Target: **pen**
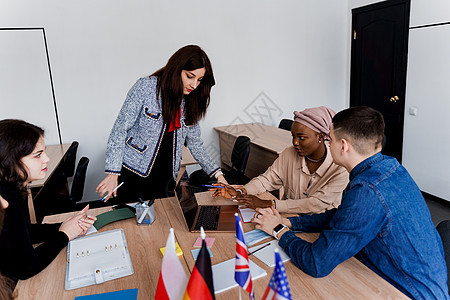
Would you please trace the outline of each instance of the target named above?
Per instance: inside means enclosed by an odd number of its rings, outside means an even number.
[[[248,252],[248,256],[249,256],[255,253],[256,252],[260,251],[261,250],[270,245],[272,244],[270,243],[268,243],[263,246],[249,253]]]
[[[142,222],[144,218],[148,213],[149,209],[149,207],[145,208],[138,221],[138,223],[142,223]]]
[[[217,186],[205,184],[202,184],[203,187],[216,188],[226,188],[223,186]]]
[[[115,187],[111,193],[111,194],[115,192],[119,187],[123,185],[124,182],[122,182],[117,186]],[[108,192],[106,192],[104,196],[101,200],[102,201],[103,201],[107,198],[108,194]]]

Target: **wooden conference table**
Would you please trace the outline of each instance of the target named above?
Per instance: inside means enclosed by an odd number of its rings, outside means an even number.
[[[181,210],[175,197],[155,201],[156,221],[150,226],[137,226],[134,218],[110,224],[104,227],[99,231],[105,231],[120,228],[124,229],[134,270],[133,275],[103,283],[69,291],[64,290],[64,280],[66,268],[66,247],[62,250],[53,262],[39,274],[28,280],[19,281],[16,288],[18,292],[18,299],[73,299],[77,296],[109,292],[126,289],[138,288],[138,299],[153,299],[155,294],[161,266],[162,258],[159,248],[164,247],[166,242],[170,226],[174,228],[177,241],[183,250],[183,256],[179,258],[187,274],[193,269],[195,263],[190,251],[199,234],[187,232]],[[313,278],[300,270],[289,260],[285,265],[293,299],[407,299],[407,297],[356,259],[351,258],[338,266],[330,275],[323,278]],[[214,237],[215,241],[211,249],[213,255],[211,264],[216,264],[235,257],[235,251],[236,241],[234,233],[208,233],[207,237]],[[256,258],[251,256],[251,260],[267,271],[268,275],[253,281],[256,299],[261,299],[274,269],[267,266]],[[238,299],[238,287],[216,295],[216,299]],[[47,216],[43,222],[54,222],[61,221],[66,218],[67,214]],[[316,240],[317,234],[301,233],[297,235],[310,241]],[[111,208],[92,209],[91,214],[98,214]],[[245,223],[244,230],[248,231],[254,228],[252,224]]]
[[[249,157],[245,172],[245,175],[250,178],[257,176],[266,171],[266,170],[284,149],[292,145],[291,140],[291,132],[286,130],[267,125],[260,123],[251,123],[247,124],[243,124],[218,127],[213,128],[219,133],[220,153],[222,167],[231,168],[231,155],[234,143],[238,136],[245,136],[249,137],[251,141]]]

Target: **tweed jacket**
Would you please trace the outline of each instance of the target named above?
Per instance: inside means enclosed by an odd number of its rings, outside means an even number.
[[[160,146],[164,130],[168,123],[164,121],[162,115],[161,98],[157,99],[156,92],[157,78],[153,76],[140,78],[129,91],[113,127],[108,140],[106,155],[106,172],[119,174],[122,166],[143,177],[147,177],[151,171]],[[174,180],[180,168],[182,151],[185,140],[191,153],[206,173],[212,176],[219,168],[207,153],[202,141],[199,123],[189,126],[184,123],[184,111],[185,103],[183,98],[181,106],[181,128],[174,131],[173,164],[173,174]]]

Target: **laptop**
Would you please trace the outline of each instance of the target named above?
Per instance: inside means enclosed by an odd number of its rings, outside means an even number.
[[[187,181],[180,180],[175,189],[175,195],[180,205],[184,218],[187,229],[192,232],[199,232],[202,225],[205,231],[214,232],[235,232],[235,218],[234,214],[239,211],[237,205],[199,205],[194,194],[205,190],[199,187],[190,186]]]

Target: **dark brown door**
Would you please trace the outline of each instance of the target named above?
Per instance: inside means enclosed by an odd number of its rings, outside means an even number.
[[[352,10],[352,26],[353,30],[352,37],[350,102],[350,106],[369,106],[381,111],[385,119],[386,125],[385,135],[386,143],[383,153],[395,157],[401,162],[402,156],[403,132],[405,101],[407,55],[410,5],[410,0],[390,0],[358,8]]]

